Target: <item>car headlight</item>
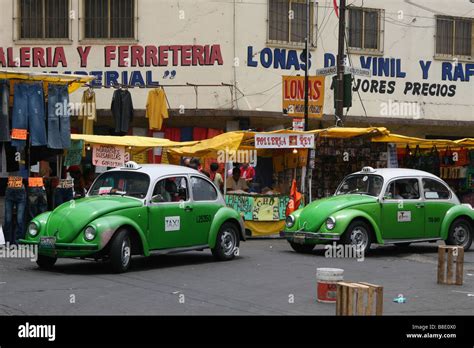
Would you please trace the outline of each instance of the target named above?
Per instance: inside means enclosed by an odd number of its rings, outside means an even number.
[[[87,241],[91,241],[95,238],[96,234],[96,231],[94,227],[90,226],[89,226],[85,229],[84,234],[84,236]]]
[[[37,224],[33,222],[31,222],[28,227],[28,232],[32,237],[36,237],[37,236],[39,232],[39,228]]]
[[[294,216],[290,215],[288,216],[287,217],[285,222],[287,227],[289,228],[293,227],[295,223],[295,220]]]
[[[333,217],[328,217],[328,219],[326,221],[326,228],[329,230],[333,230],[335,226],[336,222],[335,218]]]

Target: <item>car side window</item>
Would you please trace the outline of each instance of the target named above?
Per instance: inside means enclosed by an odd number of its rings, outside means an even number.
[[[420,199],[420,193],[418,179],[399,179],[391,182],[388,186],[384,196],[387,199],[392,199],[396,200],[403,199]]]
[[[152,197],[152,203],[159,203],[172,202],[187,201],[189,197],[187,182],[185,177],[170,177],[161,180],[157,182],[154,189]]]
[[[451,195],[449,189],[444,185],[438,181],[437,180],[429,179],[423,178],[425,179],[422,179],[424,195],[425,199],[449,199]]]
[[[193,201],[213,201],[217,199],[217,194],[216,190],[213,185],[210,184],[207,180],[197,177],[191,177],[191,181],[193,196]]]

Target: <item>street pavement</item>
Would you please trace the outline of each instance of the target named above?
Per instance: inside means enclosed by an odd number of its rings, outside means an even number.
[[[354,259],[326,258],[323,247],[319,246],[309,255],[295,253],[284,239],[257,239],[241,243],[240,257],[228,262],[216,262],[209,251],[153,256],[149,258],[135,257],[130,272],[123,274],[110,274],[106,264],[79,260],[59,260],[52,272],[39,270],[34,262],[28,259],[0,258],[0,315],[236,315],[335,315],[335,304],[316,303],[316,267],[335,267],[344,269],[344,279],[350,281],[364,281],[384,286],[384,315],[472,315],[474,311],[474,247],[465,254],[464,286],[437,285],[437,245],[428,243],[399,248],[392,246],[380,246],[361,262]],[[406,299],[406,303],[399,304],[392,301],[401,293]]]

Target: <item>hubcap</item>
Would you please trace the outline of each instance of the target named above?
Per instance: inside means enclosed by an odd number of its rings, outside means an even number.
[[[468,233],[467,228],[463,225],[459,225],[454,228],[454,230],[453,235],[455,243],[460,246],[464,246],[467,243],[468,239]]]
[[[221,238],[221,245],[223,250],[226,255],[230,255],[234,250],[235,242],[235,237],[233,233],[229,231],[224,231]]]
[[[127,266],[130,260],[130,243],[128,239],[124,239],[122,243],[122,264],[125,268]]]
[[[366,229],[360,226],[357,226],[357,227],[353,229],[350,236],[351,242],[351,244],[363,250],[367,247],[368,241],[368,233]]]

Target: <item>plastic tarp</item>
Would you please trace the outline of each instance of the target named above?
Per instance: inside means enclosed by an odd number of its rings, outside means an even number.
[[[379,137],[375,137],[371,140],[374,142],[378,142],[395,143],[398,147],[403,147],[407,145],[414,146],[418,145],[423,148],[423,147],[427,148],[431,147],[435,145],[438,147],[448,146],[453,147],[474,147],[474,138],[467,138],[455,141],[451,140],[441,139],[426,139],[414,137],[410,137],[397,134],[390,134],[383,136]]]
[[[85,84],[95,79],[95,77],[83,75],[61,74],[43,73],[25,72],[9,70],[0,70],[0,79],[22,80],[43,82],[54,83],[67,83],[69,94],[75,91]]]
[[[130,147],[134,148],[145,149],[157,147],[176,147],[189,145],[193,145],[199,142],[194,141],[188,142],[177,142],[171,141],[167,139],[148,137],[134,136],[111,136],[93,135],[75,134],[71,134],[71,140],[83,140],[85,144],[93,145],[94,144],[109,145]]]

